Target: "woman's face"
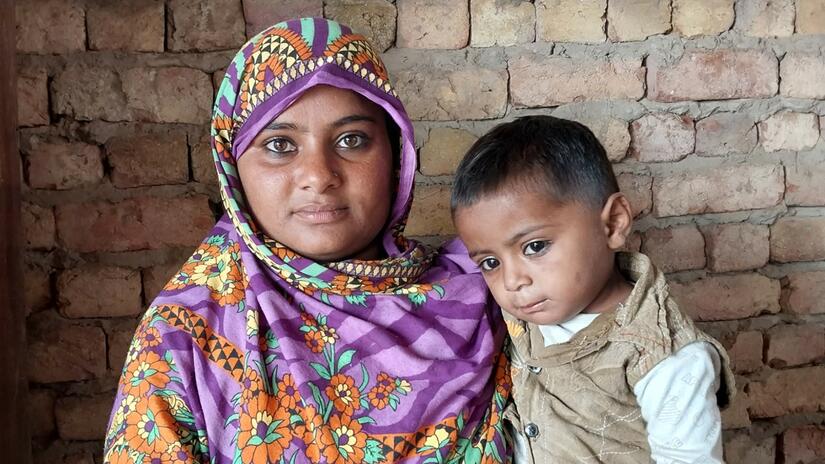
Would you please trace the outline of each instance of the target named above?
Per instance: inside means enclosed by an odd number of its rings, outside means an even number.
[[[259,133],[238,161],[239,173],[251,211],[257,223],[269,236],[302,255],[317,261],[335,261],[349,258],[362,259],[377,259],[382,253],[379,234],[388,218],[392,199],[392,155],[386,128],[384,112],[376,105],[354,92],[321,85],[310,89]]]

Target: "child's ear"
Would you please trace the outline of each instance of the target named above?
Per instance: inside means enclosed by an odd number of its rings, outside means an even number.
[[[607,200],[601,213],[601,218],[607,239],[608,247],[613,250],[617,250],[623,247],[632,228],[633,218],[632,210],[628,200],[621,191],[611,195]]]

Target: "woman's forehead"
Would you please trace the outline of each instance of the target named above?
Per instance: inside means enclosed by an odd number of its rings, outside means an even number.
[[[288,107],[273,119],[272,123],[288,123],[297,125],[301,123],[307,123],[320,120],[332,122],[346,119],[350,122],[350,120],[373,120],[377,122],[383,119],[383,110],[376,104],[354,91],[326,85],[318,85],[306,90]]]

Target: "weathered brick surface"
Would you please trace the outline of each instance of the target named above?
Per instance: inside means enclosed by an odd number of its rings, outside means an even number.
[[[655,178],[653,183],[654,213],[659,217],[716,212],[735,211],[771,207],[781,202],[784,189],[784,178],[782,166],[760,165],[742,165],[699,171],[691,171]]]
[[[767,418],[796,413],[807,413],[820,411],[825,409],[825,398],[822,394],[825,389],[825,366],[817,366],[793,369],[788,369],[772,371],[764,380],[751,380],[749,391],[750,406],[749,410],[752,418]]]
[[[416,193],[405,232],[407,235],[414,236],[443,235],[451,235],[455,233],[450,212],[450,187],[443,185],[418,185],[416,189]]]
[[[708,259],[708,268],[714,272],[725,272],[741,270],[758,269],[764,266],[768,263],[770,253],[769,244],[769,231],[767,226],[744,223],[738,224],[722,224],[710,226],[703,228]]]
[[[468,66],[457,70],[450,70],[426,68],[396,72],[393,80],[395,87],[406,107],[409,116],[414,120],[431,120],[436,121],[486,119],[501,117],[505,114],[507,103],[507,70]]]
[[[110,2],[100,2],[87,9],[87,22],[90,48],[94,50],[120,50],[146,52],[162,52],[164,48],[165,18],[164,11],[164,4],[162,0],[133,0],[128,3]]]
[[[70,318],[135,316],[141,311],[141,276],[138,270],[120,267],[91,265],[81,266],[60,273],[57,280],[58,300],[61,314]]]
[[[694,120],[686,116],[680,116],[670,113],[653,113],[636,120],[630,126],[631,142],[629,154],[640,161],[647,162],[677,161],[682,159],[694,150],[695,138]]]
[[[757,439],[746,433],[742,433],[726,437],[724,441],[724,454],[725,462],[736,463],[761,464],[774,464],[776,461],[776,438],[772,436],[762,439]]]
[[[123,87],[127,97],[129,107],[137,120],[144,121],[201,124],[211,120],[212,86],[209,76],[201,71],[182,67],[166,67],[164,68],[132,68],[122,73]]]
[[[355,32],[365,35],[380,53],[391,47],[395,41],[396,31],[396,9],[394,4],[386,0],[335,0],[326,3],[325,16],[348,26]]]
[[[533,42],[536,32],[536,8],[532,2],[523,0],[470,0],[471,30],[470,45],[475,47],[504,46]]]
[[[209,208],[207,198],[199,194],[190,197],[176,198],[141,197],[116,203],[103,202],[85,203],[74,203],[57,206],[56,217],[58,234],[62,243],[68,248],[81,252],[108,251],[122,251],[158,248],[165,246],[195,246],[215,222]]]
[[[191,167],[194,180],[201,183],[216,187],[218,183],[214,161],[212,154],[211,139],[210,134],[205,134],[193,144],[190,151],[191,155]],[[192,139],[190,137],[190,145]]]
[[[696,141],[695,152],[702,156],[723,156],[734,153],[750,153],[757,144],[757,128],[752,118],[746,114],[734,113],[717,113],[696,122]]]
[[[596,0],[585,2],[577,0],[538,0],[534,3],[536,7],[537,33],[537,40],[551,42],[583,42],[588,43],[605,41],[605,13],[607,6],[607,0]]]
[[[54,216],[52,208],[47,208],[31,203],[23,203],[21,206],[21,213],[23,236],[24,244],[26,248],[41,249],[50,249],[54,247],[55,243],[55,227]]]
[[[559,56],[546,57],[538,56],[520,56],[509,61],[511,101],[515,107],[531,107],[554,106],[565,103],[593,100],[617,100],[626,99],[635,100],[644,96],[644,70],[639,59],[577,59]]]
[[[186,135],[181,133],[172,133],[167,135],[153,135],[139,134],[132,136],[112,137],[106,144],[106,150],[112,170],[111,174],[112,182],[116,187],[125,188],[149,185],[157,185],[186,183],[189,175],[188,162],[188,147],[186,141]]]
[[[100,328],[73,324],[66,322],[57,322],[28,330],[28,378],[31,382],[42,383],[49,383],[84,380],[102,377],[106,370],[106,349],[104,333]]]
[[[44,69],[20,69],[17,78],[18,125],[23,127],[49,125],[49,100],[48,91],[47,74]]]
[[[85,121],[97,119],[108,121],[122,121],[131,119],[129,113],[126,109],[126,99],[122,90],[119,76],[112,70],[101,67],[88,67],[80,65],[70,65],[57,75],[52,86],[52,100],[54,110],[59,114],[67,115],[75,119]]]
[[[783,292],[782,305],[784,311],[793,314],[801,315],[818,314],[825,313],[825,271],[792,273],[787,276],[787,285]]]
[[[653,179],[648,176],[625,173],[617,175],[617,180],[621,192],[625,193],[630,203],[635,218],[650,212],[652,204],[652,192],[651,187]]]
[[[47,0],[45,1],[33,1],[15,2],[16,35],[18,52],[43,54],[56,53],[71,53],[85,50],[86,42],[85,19],[83,4],[77,1]]]
[[[818,115],[811,113],[802,113],[783,111],[773,115],[758,124],[760,138],[763,148],[767,151],[775,151],[784,150],[797,151],[809,149],[815,145],[819,138],[819,126]]]
[[[821,0],[796,0],[796,32],[799,34],[825,34],[825,3]]]
[[[270,0],[243,0],[244,17],[246,22],[246,36],[250,38],[259,32],[277,23],[296,18],[315,17],[319,17],[323,16],[323,0],[279,0],[276,4]]]
[[[175,262],[161,265],[156,265],[143,270],[143,286],[146,303],[149,304],[160,292],[166,284],[176,274],[183,264],[183,262]]]
[[[825,327],[818,325],[783,325],[772,328],[768,333],[768,348],[766,358],[767,363],[774,368],[781,368],[804,365],[813,362],[819,363],[825,359]]]
[[[41,309],[51,302],[51,288],[49,271],[42,266],[30,263],[24,263],[23,268],[23,298],[24,304],[28,313]]]
[[[816,77],[825,74],[825,56],[800,53],[787,53],[780,63],[780,93],[786,96],[798,98],[804,98],[821,99],[825,98],[825,84]],[[825,7],[823,7],[823,23],[825,23]]]
[[[93,185],[99,183],[103,177],[103,168],[101,152],[97,146],[79,142],[55,141],[34,142],[28,157],[28,178],[30,187],[38,189],[65,190]]]
[[[470,30],[470,24],[468,0],[457,0],[449,2],[434,0],[396,0],[398,22],[396,43],[398,47],[407,48],[442,49],[456,49],[465,47],[468,43]]]
[[[199,51],[235,49],[241,46],[246,38],[244,34],[245,28],[241,0],[213,0],[206,2],[199,0],[169,0],[167,4],[168,18],[170,25],[167,29],[167,37],[169,48],[174,51]]]
[[[715,35],[727,31],[734,23],[734,0],[673,0],[673,29],[684,36]]]
[[[608,2],[607,21],[607,35],[611,41],[629,41],[642,40],[650,36],[668,32],[671,28],[671,9],[670,0],[613,0]]]
[[[716,100],[740,98],[759,98],[770,97],[778,92],[777,58],[770,50],[729,50],[721,49],[714,51],[697,50],[686,51],[680,59],[671,65],[658,55],[652,55],[647,62],[648,71],[647,75],[648,97],[654,100],[668,102],[687,100]]]
[[[825,458],[825,427],[812,425],[810,426],[796,427],[786,430],[782,435],[782,447],[783,463],[804,464],[822,462]]]
[[[683,270],[700,269],[705,266],[704,240],[696,225],[689,225],[660,229],[650,229],[645,232],[643,241],[642,252],[648,255],[654,263],[664,272],[671,272]]]
[[[812,261],[825,259],[825,218],[817,217],[808,218],[802,217],[786,217],[778,219],[771,228],[770,246],[771,250],[771,260],[777,262]]]
[[[29,429],[32,436],[36,438],[51,435],[55,430],[55,395],[52,391],[44,389],[33,389],[28,392],[27,405],[28,410],[27,417],[29,424]]]
[[[794,30],[794,17],[795,13],[794,0],[751,0],[744,2],[737,2],[737,17],[736,28],[748,35],[758,37],[786,37],[792,35]]]
[[[478,137],[465,130],[448,128],[434,128],[429,131],[429,138],[420,149],[420,170],[422,174],[433,176],[440,175],[446,175],[454,173],[456,168],[466,152]]]
[[[695,319],[702,321],[742,319],[765,313],[774,313],[779,312],[780,282],[755,273],[747,274],[716,276],[711,276],[688,283],[672,283],[671,287],[683,309]]]
[[[748,405],[748,400],[743,379],[740,378],[736,380],[737,384],[737,391],[731,403],[728,407],[721,411],[722,426],[724,430],[747,428],[751,426],[751,420],[747,409]]]
[[[571,119],[575,120],[587,126],[599,140],[604,147],[608,157],[611,162],[618,162],[625,158],[630,144],[631,138],[627,122],[618,118],[608,117],[600,114],[596,115],[592,114],[584,114],[571,117]]]
[[[641,235],[638,231],[633,231],[627,238],[624,245],[620,250],[623,251],[640,252],[641,248],[642,240]]]
[[[89,397],[67,397],[58,399],[55,406],[55,412],[58,431],[60,437],[67,440],[98,440],[104,438],[109,413],[112,407],[112,395],[102,394]]]
[[[761,332],[755,331],[747,331],[738,333],[732,346],[728,348],[728,353],[730,357],[733,370],[738,373],[745,373],[757,371],[763,367],[763,336]]]

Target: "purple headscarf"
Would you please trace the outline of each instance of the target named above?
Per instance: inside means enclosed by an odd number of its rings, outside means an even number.
[[[105,462],[212,462],[216,463],[333,462],[509,462],[499,417],[509,396],[509,366],[502,353],[504,326],[480,276],[457,243],[432,254],[401,234],[411,202],[416,160],[411,123],[390,84],[382,62],[363,37],[334,22],[316,17],[279,23],[250,40],[231,62],[217,96],[212,123],[213,151],[226,213],[148,309],[129,348],[107,434]],[[388,258],[375,261],[313,262],[263,234],[251,218],[237,169],[237,160],[257,133],[314,85],[326,85],[354,91],[381,107],[400,129],[402,139],[397,190],[382,242]]]

